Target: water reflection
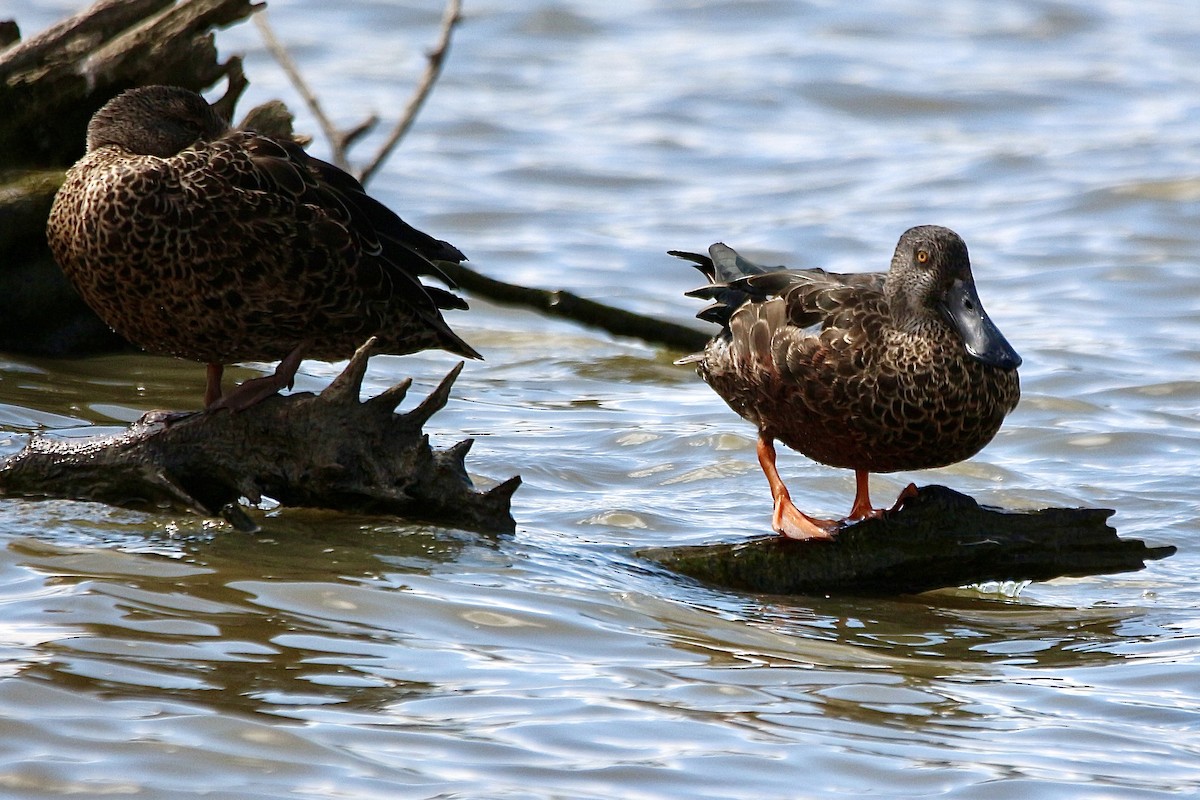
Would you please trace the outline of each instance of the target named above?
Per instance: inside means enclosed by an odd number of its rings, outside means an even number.
[[[574,635],[569,619],[546,618],[523,592],[501,587],[492,575],[498,564],[512,561],[505,542],[351,523],[314,526],[290,519],[286,538],[261,539],[230,533],[178,543],[175,555],[114,556],[107,551],[59,551],[43,543],[12,544],[25,566],[53,576],[49,581],[73,601],[56,616],[76,633],[44,644],[46,651],[30,668],[45,676],[53,672],[74,686],[93,680],[98,692],[142,686],[236,703],[241,710],[300,704],[319,684],[325,703],[375,704],[399,688],[392,669],[373,669],[394,645],[446,637],[466,644],[489,631],[478,643],[487,649],[536,646],[526,637],[558,639]],[[627,587],[638,591],[617,606],[588,608],[587,613],[653,627],[651,663],[662,660],[659,644],[700,656],[703,668],[786,666],[901,674],[923,682],[994,674],[998,667],[1061,669],[1099,666],[1129,658],[1140,645],[1175,635],[1142,610],[1126,608],[1061,609],[942,593],[904,601],[788,601],[748,599],[738,606],[705,606],[702,588],[658,600],[646,574]],[[486,587],[471,583],[472,571],[486,567]],[[578,609],[586,607],[585,598],[559,591]]]
[[[386,651],[374,628],[340,617],[337,612],[363,605],[345,598],[351,595],[379,596],[382,630],[391,611],[403,614],[405,597],[397,583],[406,574],[426,573],[457,558],[466,547],[492,549],[486,537],[442,531],[398,530],[394,524],[314,512],[295,512],[271,525],[272,538],[245,536],[224,529],[216,535],[150,535],[143,546],[154,552],[136,556],[89,548],[63,549],[43,541],[23,540],[9,544],[20,565],[44,575],[65,603],[50,602],[49,610],[69,632],[44,642],[23,672],[74,689],[87,689],[102,696],[154,696],[163,691],[228,711],[263,712],[279,706],[337,703],[363,709],[386,705],[421,684],[362,670],[372,659],[371,651]],[[287,587],[296,594],[289,609],[267,609],[256,585]],[[363,640],[348,650],[319,644]]]
[[[270,509],[266,537],[252,538],[190,518],[143,514],[78,503],[0,501],[1,793],[42,795],[451,797],[768,797],[873,795],[971,797],[1187,794],[1200,764],[1195,562],[1200,315],[1196,305],[1196,19],[1168,3],[967,2],[937,9],[907,0],[866,5],[765,2],[470,3],[444,78],[401,151],[372,187],[384,201],[466,248],[475,266],[503,280],[575,292],[681,322],[692,319],[694,276],[663,253],[723,239],[771,262],[849,270],[884,268],[896,235],[914,223],[943,223],[965,234],[994,318],[1025,357],[1023,402],[981,456],[945,471],[877,478],[876,492],[894,495],[907,480],[943,483],[997,505],[1115,507],[1121,533],[1181,550],[1139,573],[1028,585],[1014,598],[968,590],[893,600],[764,597],[720,592],[647,568],[628,554],[640,549],[760,535],[770,514],[749,430],[671,354],[473,298],[462,333],[488,357],[465,371],[433,437],[476,436],[472,469],[527,478],[515,498],[518,534],[494,539],[376,520]],[[32,430],[74,435],[123,424],[150,408],[194,408],[204,371],[184,362],[127,354],[72,362],[0,358],[0,451],[12,452]],[[355,121],[394,102],[399,62],[419,72],[423,56],[402,32],[432,29],[439,9],[396,3],[332,5],[292,0],[273,6],[273,21],[338,117]],[[301,111],[300,130],[316,131],[249,27],[217,36],[223,55],[245,50],[252,104],[281,95]],[[813,509],[841,509],[853,477],[790,457],[780,467]],[[449,362],[425,354],[372,361],[367,393],[413,374],[419,397]],[[59,4],[35,0],[19,9],[29,33],[56,21]],[[319,390],[338,367],[308,363],[297,389]]]

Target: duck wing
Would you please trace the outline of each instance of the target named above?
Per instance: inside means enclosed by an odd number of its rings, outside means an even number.
[[[767,267],[751,261],[723,243],[716,243],[709,248],[709,255],[669,250],[669,254],[689,261],[709,279],[710,284],[685,293],[689,296],[713,300],[712,304],[697,314],[698,318],[728,327],[734,314],[748,304],[762,304],[775,297],[783,300],[783,315],[777,324],[806,329],[813,326],[826,327],[837,325],[840,313],[851,307],[857,307],[865,303],[883,303],[884,273],[841,274],[828,272],[820,268],[792,269],[782,266]]]
[[[385,268],[384,278],[408,278],[400,282],[407,289],[418,287],[427,295],[447,304],[437,303],[438,308],[466,308],[466,302],[450,293],[421,284],[417,276],[432,276],[454,288],[454,282],[433,262],[446,261],[457,263],[467,258],[451,244],[428,235],[407,223],[387,207],[368,195],[359,181],[336,166],[310,155],[297,144],[279,140],[249,131],[234,131],[227,135],[250,156],[250,176],[268,190],[288,192],[301,203],[313,206],[345,230],[345,235],[365,254]]]
[[[234,131],[179,156],[206,157],[204,174],[211,183],[228,183],[226,200],[239,209],[239,225],[256,228],[262,239],[276,246],[275,254],[259,253],[263,269],[278,275],[290,274],[303,284],[314,301],[335,309],[350,294],[362,297],[362,308],[340,307],[339,311],[351,315],[378,315],[386,328],[391,314],[384,309],[401,307],[435,333],[445,349],[470,357],[479,357],[477,352],[451,331],[441,316],[440,309],[467,309],[467,303],[452,292],[422,283],[420,276],[430,276],[454,286],[434,261],[460,262],[466,258],[456,247],[417,230],[367,193],[359,181],[333,165],[309,155],[298,145],[249,131]],[[303,260],[303,266],[281,262]]]

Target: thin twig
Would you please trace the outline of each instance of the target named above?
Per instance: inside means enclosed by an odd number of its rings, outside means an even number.
[[[267,19],[267,14],[265,10],[255,16],[254,20],[268,49],[279,64],[318,122],[330,145],[332,162],[340,168],[348,171],[349,167],[346,155],[343,136],[324,112],[315,94],[307,84],[287,50],[274,34]]]
[[[364,185],[389,156],[396,145],[410,128],[439,75],[449,48],[454,27],[461,21],[461,0],[449,0],[442,18],[439,38],[433,50],[428,53],[426,69],[419,84],[410,99],[402,115],[386,141],[374,158],[359,174],[359,179]]]
[[[372,114],[362,122],[352,128],[342,132],[340,143],[343,150],[348,150],[360,138],[372,130],[379,121],[378,115]]]

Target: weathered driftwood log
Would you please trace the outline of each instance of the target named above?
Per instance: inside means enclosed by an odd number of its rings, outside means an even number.
[[[246,0],[104,0],[32,38],[0,50],[0,107],[6,111],[0,118],[0,169],[21,166],[68,166],[83,153],[85,128],[93,112],[123,89],[148,83],[169,83],[200,91],[228,75],[234,97],[245,85],[237,58],[220,64],[211,30],[248,17],[258,6]]]
[[[797,541],[774,535],[738,543],[644,550],[639,555],[681,573],[715,585],[740,590],[777,594],[826,595],[830,594],[897,595],[995,581],[1047,580],[1057,577],[1095,575],[1143,569],[1146,561],[1164,558],[1176,552],[1174,546],[1148,547],[1139,540],[1121,540],[1107,521],[1113,510],[1052,508],[1034,511],[1008,511],[981,506],[973,499],[940,485],[923,487],[897,511],[843,527],[832,541]]]
[[[471,439],[442,451],[432,451],[422,427],[445,403],[462,365],[457,366],[423,402],[405,414],[394,413],[411,383],[407,380],[362,403],[358,399],[370,352],[370,341],[356,353],[344,371],[319,395],[304,393],[273,397],[241,412],[150,412],[119,435],[78,440],[54,440],[35,435],[22,451],[0,464],[0,495],[40,498],[57,497],[136,507],[162,507],[210,516],[222,515],[239,529],[254,530],[257,526],[238,504],[240,497],[258,503],[264,495],[286,505],[394,515],[483,532],[511,532],[516,527],[510,511],[510,498],[521,482],[517,476],[484,492],[476,491],[463,465]]]

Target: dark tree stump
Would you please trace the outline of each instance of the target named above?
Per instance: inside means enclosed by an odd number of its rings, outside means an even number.
[[[34,498],[65,498],[136,507],[159,507],[225,518],[243,530],[258,528],[237,502],[244,497],[257,504],[266,495],[282,504],[391,515],[484,532],[512,532],[515,528],[509,502],[521,479],[514,477],[485,492],[476,491],[463,463],[472,441],[468,439],[444,451],[432,451],[422,426],[446,403],[461,362],[424,401],[408,413],[395,413],[411,382],[407,380],[362,403],[358,399],[372,341],[358,350],[344,371],[319,395],[304,393],[272,397],[242,412],[149,412],[120,435],[60,441],[34,435],[23,450],[0,464],[0,495]]]
[[[680,573],[715,585],[739,590],[776,594],[831,595],[899,595],[993,581],[1047,580],[1058,577],[1095,575],[1143,569],[1146,561],[1164,558],[1176,552],[1173,546],[1147,547],[1141,540],[1121,540],[1107,521],[1114,510],[1052,508],[1033,511],[1008,511],[979,505],[974,499],[939,485],[923,487],[897,511],[843,527],[833,540],[797,541],[774,535],[737,543],[642,550],[639,555]]]

